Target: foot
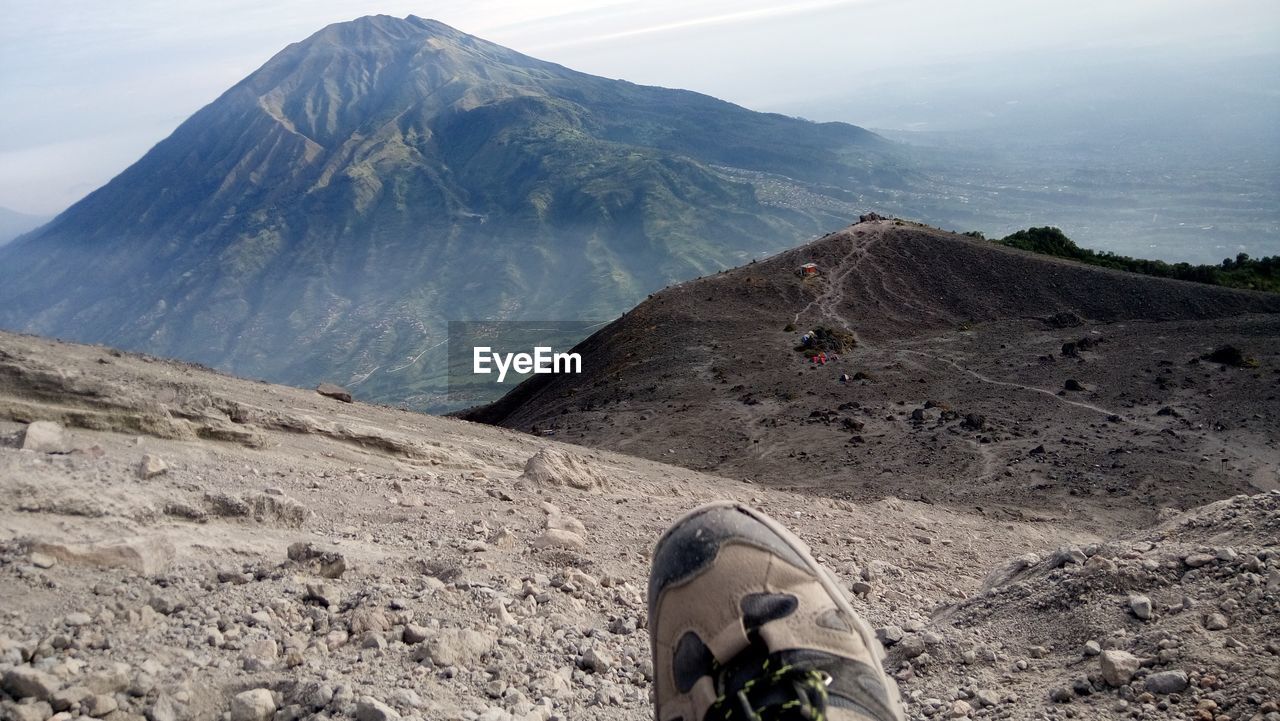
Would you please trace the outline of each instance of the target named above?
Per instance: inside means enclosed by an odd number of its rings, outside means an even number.
[[[732,719],[839,721],[900,721],[903,717],[897,687],[882,671],[883,650],[865,622],[855,614],[831,574],[813,558],[805,544],[767,515],[739,504],[723,502],[700,507],[676,522],[659,541],[654,552],[649,589],[649,623],[654,660],[656,721],[728,721]]]

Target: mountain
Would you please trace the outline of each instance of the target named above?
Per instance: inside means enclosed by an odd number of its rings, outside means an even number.
[[[286,49],[185,122],[128,169],[35,233],[0,252],[0,327],[183,358],[244,375],[303,385],[326,379],[352,383],[363,398],[437,408],[443,369],[423,353],[443,343],[446,319],[609,319],[659,287],[787,247],[847,221],[852,207],[912,182],[889,142],[858,127],[758,113],[697,93],[649,87],[587,75],[514,52],[430,20],[376,16],[330,26]]]
[[[984,510],[998,517],[1055,516],[1096,530],[1136,515],[1153,522],[1161,505],[1182,508],[1255,488],[1280,489],[1280,458],[1274,441],[1280,424],[1280,296],[1142,276],[1047,257],[903,221],[871,219],[775,257],[662,291],[579,344],[583,374],[534,376],[496,403],[469,411],[463,417],[750,481],[872,500],[891,496]],[[813,363],[801,351],[802,333],[821,330],[833,360],[824,366]],[[1228,345],[1239,350],[1235,367],[1203,358]],[[816,262],[820,275],[802,279],[795,269]]]
[[[10,242],[21,235],[37,228],[50,220],[49,217],[18,212],[4,207],[0,207],[0,246]]]

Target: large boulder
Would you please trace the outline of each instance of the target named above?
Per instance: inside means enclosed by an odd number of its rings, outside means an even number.
[[[591,462],[568,452],[547,447],[542,449],[528,460],[521,478],[539,486],[566,487],[581,490],[591,490],[605,487],[609,480],[592,466]]]
[[[70,450],[68,441],[61,425],[48,421],[36,421],[29,424],[24,430],[21,448],[40,453],[65,453]]]
[[[164,574],[174,561],[176,550],[171,541],[163,536],[133,537],[91,544],[68,544],[36,541],[31,543],[31,551],[54,558],[64,563],[90,566],[127,568],[139,574],[151,576]]]

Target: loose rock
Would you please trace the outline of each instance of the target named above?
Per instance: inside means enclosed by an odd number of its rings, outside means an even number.
[[[141,480],[148,480],[168,472],[168,466],[164,460],[157,456],[150,454],[145,454],[139,464],[138,475]]]
[[[260,688],[239,693],[232,698],[230,710],[231,721],[267,721],[271,719],[276,709],[276,705],[271,690]]]
[[[1114,687],[1122,686],[1129,683],[1140,666],[1140,660],[1132,654],[1122,650],[1104,650],[1100,657],[1101,675],[1107,684]]]
[[[70,450],[68,441],[61,425],[57,423],[48,421],[35,421],[26,426],[23,436],[21,448],[38,453],[65,453]]]
[[[541,487],[565,487],[581,490],[588,490],[602,488],[608,485],[608,479],[594,468],[590,462],[574,454],[548,447],[540,450],[527,461],[523,472],[520,478]]]
[[[1188,675],[1180,670],[1171,670],[1151,674],[1145,678],[1145,688],[1152,693],[1163,695],[1174,693],[1180,693],[1188,687],[1189,682]]]
[[[319,394],[346,403],[352,403],[353,399],[351,393],[346,389],[333,383],[322,383],[317,386],[316,391]]]
[[[1134,595],[1129,598],[1129,608],[1136,617],[1142,620],[1149,620],[1152,616],[1152,603],[1148,596],[1142,595]]]

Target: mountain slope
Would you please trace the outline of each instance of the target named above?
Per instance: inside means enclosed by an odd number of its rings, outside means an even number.
[[[0,206],[0,247],[25,233],[35,229],[49,220],[48,217],[17,212]]]
[[[750,480],[874,498],[890,495],[986,509],[998,515],[1064,514],[1096,528],[1133,513],[1153,517],[1161,504],[1183,507],[1251,489],[1279,487],[1280,296],[1231,290],[1117,272],[1049,258],[900,221],[870,220],[773,258],[664,290],[580,344],[584,374],[534,377],[494,404],[467,412],[465,418],[530,431],[554,431],[558,438]],[[803,332],[820,327],[856,335],[857,345],[820,367],[796,350]],[[1198,359],[1227,343],[1244,349],[1261,367],[1236,369]],[[804,262],[816,262],[823,275],[803,280],[793,271]],[[1129,496],[1151,500],[1134,507],[1116,501]]]
[[[306,385],[321,379],[362,382],[363,397],[432,407],[437,372],[427,360],[389,375],[441,341],[447,318],[610,318],[656,288],[793,244],[845,219],[848,202],[906,181],[885,141],[862,129],[752,112],[702,95],[593,77],[525,56],[429,20],[378,16],[330,26],[285,50],[187,121],[121,175],[0,256],[0,326],[176,356],[247,375]],[[807,190],[805,203],[779,197],[777,186]],[[756,191],[767,177],[772,196]]]

